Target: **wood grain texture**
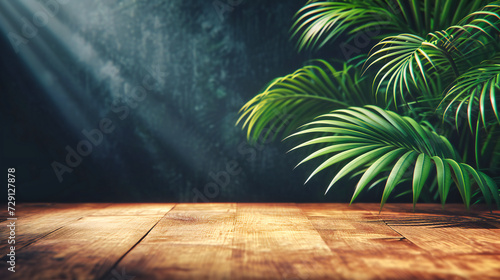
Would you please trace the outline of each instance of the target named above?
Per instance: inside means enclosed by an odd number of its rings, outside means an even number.
[[[150,204],[26,204],[18,214],[19,227],[16,273],[8,272],[4,257],[0,266],[0,279],[106,279],[110,280],[173,279],[290,279],[301,280],[324,279],[500,279],[500,211],[490,212],[479,206],[468,212],[460,205],[448,205],[444,210],[434,204],[420,204],[414,213],[410,204],[388,204],[380,214],[377,204],[338,204],[248,203],[172,204],[154,203]],[[6,252],[5,240],[1,241],[2,249]]]
[[[87,215],[94,213],[105,207],[110,206],[108,204],[87,203],[89,204],[32,204],[20,205],[16,210],[16,239],[16,248],[18,250],[44,237],[58,229]],[[7,236],[9,230],[7,226],[11,221],[5,220],[0,223],[0,236]],[[10,245],[3,241],[0,244],[0,252],[6,252]]]
[[[23,250],[18,253],[18,266],[15,275],[19,279],[98,279],[108,272],[115,263],[154,226],[161,216],[106,216],[104,217],[86,217],[59,230],[30,246],[27,250]],[[3,271],[0,277],[7,272]]]
[[[348,272],[346,264],[342,258],[331,250],[302,211],[294,204],[238,204],[233,245],[232,271],[230,279],[324,279],[341,277]]]
[[[442,265],[449,268],[458,277],[478,279],[500,279],[500,264],[498,260],[500,256],[500,229],[499,225],[500,211],[489,212],[484,210],[478,211],[468,211],[461,205],[451,205],[442,210],[439,205],[431,204],[420,204],[414,212],[408,204],[391,204],[380,213],[367,205],[361,206],[385,222],[387,226],[402,235],[407,240],[427,252]]]
[[[498,228],[498,218],[500,218],[500,211],[495,211],[492,213],[484,212],[480,213],[472,212],[468,212],[459,206],[454,209],[441,210],[437,205],[428,205],[422,204],[415,212],[403,205],[389,205],[386,210],[380,213],[379,217],[391,228],[398,232],[412,242],[420,247],[425,248],[434,255],[463,254],[488,254],[500,252],[500,228]]]
[[[139,215],[144,211],[140,208],[130,210],[130,205],[122,205],[122,211],[130,214],[126,216],[116,214],[114,207],[107,209],[108,204],[89,204],[65,205],[54,205],[49,209],[44,208],[34,214],[19,215],[20,234],[16,233],[16,273],[9,272],[5,266],[0,272],[0,279],[98,279],[104,276],[122,256],[126,254],[160,219],[163,215]],[[175,205],[165,204],[161,207],[163,214],[165,214]],[[34,240],[32,236],[39,236],[50,230],[53,230]]]
[[[173,208],[176,204],[160,203],[121,203],[119,204],[111,204],[104,207],[101,211],[97,211],[91,214],[93,216],[131,216],[154,215],[164,215]]]
[[[230,279],[231,268],[232,248],[235,220],[236,204],[177,204],[173,210],[168,213],[134,249],[125,256],[116,269],[120,271],[124,271],[137,279]],[[114,275],[108,275],[107,279],[114,279]]]
[[[350,274],[347,278],[352,277],[356,279],[462,279],[460,272],[455,270],[453,266],[441,260],[407,239],[398,232],[387,226],[383,219],[356,205],[351,206],[340,204],[306,204],[300,205],[315,227],[329,246],[332,251],[339,253],[349,266],[350,271],[355,273]],[[369,205],[368,208],[379,210],[373,205]]]

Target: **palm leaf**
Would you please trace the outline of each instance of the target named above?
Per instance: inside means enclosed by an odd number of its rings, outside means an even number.
[[[276,139],[279,131],[288,136],[291,131],[320,114],[328,112],[333,108],[342,108],[354,104],[370,104],[373,100],[364,93],[367,87],[361,78],[359,69],[345,65],[343,69],[339,71],[335,70],[332,65],[323,60],[317,60],[315,65],[310,65],[302,68],[289,75],[276,79],[267,86],[265,90],[249,101],[240,111],[238,123],[243,121],[243,129],[247,129],[247,137],[255,142],[259,139],[264,140],[271,136]]]
[[[266,139],[280,130],[284,136],[303,124],[301,130],[293,135],[315,135],[313,139],[307,140],[293,149],[309,148],[309,153],[298,165],[314,160],[320,162],[306,182],[317,174],[334,166],[338,167],[326,191],[343,178],[358,178],[351,201],[355,200],[362,191],[385,181],[381,204],[381,209],[399,183],[411,181],[414,208],[424,190],[435,192],[434,199],[440,198],[444,207],[451,187],[455,186],[467,207],[483,199],[490,206],[493,201],[499,206],[498,176],[494,181],[486,173],[497,174],[500,155],[500,118],[498,113],[497,92],[499,88],[500,60],[496,54],[500,48],[500,1],[414,0],[401,1],[383,0],[334,0],[328,1],[310,1],[297,13],[295,22],[291,29],[293,38],[297,39],[298,49],[318,49],[339,38],[345,43],[352,42],[359,48],[374,45],[367,60],[355,65],[350,60],[339,71],[323,60],[300,69],[290,75],[276,79],[263,91],[244,106],[239,119],[251,140]],[[385,110],[374,106],[344,108],[369,104],[381,105]],[[474,168],[467,163],[474,155],[476,160]],[[363,79],[358,66],[365,62]],[[389,108],[400,111],[404,116],[387,110]],[[358,38],[365,40],[361,47]]]
[[[440,88],[429,82],[431,68],[435,70],[439,70],[447,68],[443,64],[447,62],[446,50],[440,48],[432,43],[412,34],[399,34],[401,35],[387,37],[380,42],[373,48],[370,56],[365,64],[366,65],[365,72],[376,65],[381,65],[373,81],[373,86],[375,94],[384,94],[386,103],[391,96],[397,107],[399,98],[405,104],[407,94],[415,96],[432,92],[440,92]]]
[[[298,50],[320,48],[325,45],[328,41],[335,39],[347,31],[351,34],[363,29],[371,27],[375,24],[382,25],[386,28],[392,27],[393,29],[397,29],[397,20],[391,12],[383,7],[379,7],[372,1],[322,1],[318,2],[310,3],[297,12],[297,20],[291,29],[293,30],[292,37],[298,36]],[[380,21],[373,21],[376,17]]]
[[[298,37],[298,50],[307,49],[317,49],[322,47],[327,43],[345,35],[347,36],[345,42],[349,42],[361,33],[374,39],[390,34],[397,34],[405,32],[423,36],[435,30],[441,30],[455,24],[461,19],[487,4],[489,1],[448,0],[442,1],[436,0],[414,1],[368,0],[347,0],[343,1],[310,1],[297,13],[295,22],[291,29],[293,37]]]
[[[290,136],[306,135],[321,133],[325,135],[320,143],[328,145],[321,149],[321,153],[306,158],[301,164],[319,156],[327,156],[313,172],[310,177],[325,169],[337,164],[343,164],[342,168],[328,185],[327,191],[340,179],[351,173],[362,171],[362,175],[357,184],[351,202],[352,203],[363,189],[371,182],[381,177],[387,177],[381,204],[382,207],[397,184],[410,175],[405,171],[413,165],[413,174],[412,185],[414,206],[418,200],[421,192],[430,177],[432,166],[436,169],[439,194],[444,204],[453,179],[467,208],[470,206],[473,185],[477,185],[489,205],[492,198],[500,208],[500,201],[496,184],[485,174],[474,169],[460,159],[458,154],[447,139],[425,128],[409,117],[403,117],[391,111],[384,110],[378,107],[369,105],[363,108],[357,107],[332,111],[303,126],[302,130]],[[313,141],[308,141],[298,146],[298,148],[319,144]],[[349,138],[349,146],[344,145]]]
[[[454,107],[454,116],[467,115],[467,119],[472,132],[474,124],[472,116],[474,115],[477,120],[481,120],[485,128],[489,122],[487,121],[489,117],[494,117],[499,124],[500,122],[499,114],[497,104],[498,95],[500,91],[500,55],[496,55],[495,57],[480,64],[472,68],[468,71],[458,77],[455,81],[453,86],[448,90],[441,103],[448,103],[443,113],[445,116],[451,112]],[[466,113],[461,114],[462,110]]]
[[[497,36],[500,32],[500,5],[493,3],[484,7],[481,11],[475,12],[466,17],[457,24],[450,27],[445,30],[432,32],[427,35],[425,39],[419,36],[411,34],[401,34],[385,38],[375,45],[371,52],[366,64],[366,70],[373,67],[378,67],[373,86],[375,94],[384,94],[386,101],[391,94],[396,106],[399,100],[406,105],[406,97],[411,96],[414,100],[433,101],[463,73],[484,59],[488,58],[498,50]]]

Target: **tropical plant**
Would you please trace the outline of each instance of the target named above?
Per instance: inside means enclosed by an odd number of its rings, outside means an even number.
[[[379,0],[346,0],[342,1],[310,1],[296,14],[296,20],[291,29],[291,37],[297,39],[297,50],[325,48],[342,39],[342,44],[355,41],[360,34],[369,38],[372,50],[353,59],[346,58],[341,67],[333,66],[338,61],[317,60],[287,76],[276,79],[241,109],[239,119],[252,142],[269,137],[271,131],[281,131],[283,136],[306,139],[292,150],[309,146],[311,151],[299,165],[314,159],[321,161],[309,177],[335,165],[338,171],[327,187],[327,191],[339,180],[349,174],[358,179],[351,202],[369,185],[385,182],[381,203],[382,207],[398,184],[410,181],[414,207],[423,189],[435,190],[435,200],[439,197],[444,207],[451,186],[455,185],[466,207],[483,199],[489,206],[493,202],[500,208],[499,188],[500,134],[499,100],[500,85],[500,1],[467,1],[447,0],[401,1]],[[293,117],[283,121],[283,112]]]

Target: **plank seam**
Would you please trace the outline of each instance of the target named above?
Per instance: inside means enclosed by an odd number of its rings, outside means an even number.
[[[307,220],[311,226],[313,228],[323,241],[325,246],[329,249],[332,254],[336,255],[338,254],[334,251],[332,249],[328,244],[328,243],[323,236],[318,230],[318,229],[312,222],[309,216],[304,210],[298,203],[294,203],[295,207],[299,209],[302,214],[307,218]],[[344,262],[346,261],[340,256]]]
[[[168,215],[168,213],[172,211],[177,205],[176,203],[170,210],[169,210],[160,218],[158,220],[144,235],[119,258],[118,259],[103,275],[100,279],[100,280],[104,280],[109,278],[110,277],[112,272],[123,259],[140,243],[144,240],[144,239],[157,225],[163,218]]]
[[[39,238],[28,243],[19,248],[18,250],[21,250],[39,241],[53,233],[58,231],[64,227],[78,220],[78,219],[71,221],[66,224],[63,225],[44,235]],[[81,218],[82,217],[78,218],[81,219]]]
[[[49,232],[30,242],[25,244],[17,249],[17,251],[23,250],[27,247],[37,242],[54,233],[69,225],[82,219],[89,216],[93,213],[97,212],[98,210],[96,209],[88,215],[83,215],[79,217],[69,221],[65,223],[59,227]],[[56,203],[50,203],[49,206],[56,205]],[[21,220],[22,220],[21,216],[20,219]]]
[[[414,246],[418,247],[421,250],[427,254],[432,257],[436,257],[434,253],[420,246],[413,242],[398,231],[392,227],[382,218],[379,219],[389,228],[401,236],[401,237],[400,241],[404,241],[408,242]],[[373,216],[373,213],[372,214]]]

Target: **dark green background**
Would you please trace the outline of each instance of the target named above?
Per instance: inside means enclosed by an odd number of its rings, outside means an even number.
[[[0,11],[0,16],[11,25],[3,29],[0,42],[2,149],[2,169],[16,167],[18,200],[25,201],[253,201],[346,201],[353,191],[348,184],[340,184],[334,192],[323,196],[329,173],[325,172],[303,187],[303,183],[312,169],[311,165],[291,170],[300,158],[300,154],[284,154],[291,144],[275,142],[252,147],[247,144],[244,131],[234,125],[242,105],[261,90],[273,78],[293,72],[309,59],[337,55],[338,49],[328,48],[319,53],[297,53],[288,33],[293,16],[305,1],[231,1],[235,7],[227,6],[228,1],[175,0],[163,1],[112,1],[91,0],[66,4],[35,37],[16,54],[7,36],[8,32],[22,33],[21,17],[31,18],[36,9],[43,9],[43,3],[29,10],[24,1],[12,4],[19,14]],[[58,162],[65,164],[66,146],[76,149],[79,142],[86,139],[81,130],[98,129],[101,119],[111,119],[114,128],[71,173],[64,173],[60,183],[51,164]],[[153,88],[147,91],[146,97],[132,108],[130,96],[131,88],[142,83],[147,74],[157,77]],[[36,57],[40,67],[34,68],[31,61],[23,58],[22,53],[29,53]],[[362,196],[360,200],[379,200],[379,191],[371,191],[372,196]],[[120,106],[129,107],[129,114],[122,120]],[[57,23],[65,26],[61,30],[53,28]]]

